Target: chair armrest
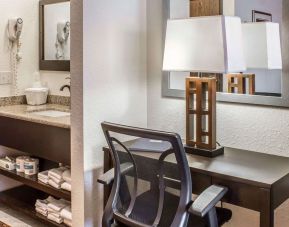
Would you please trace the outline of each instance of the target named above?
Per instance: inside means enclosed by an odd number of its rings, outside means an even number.
[[[112,169],[111,169],[102,175],[98,178],[97,182],[100,183],[104,185],[108,185],[112,183],[114,179],[114,170],[115,172],[114,168]],[[127,173],[128,172],[134,167],[132,163],[124,163],[120,165],[120,170],[122,175]]]
[[[229,190],[225,187],[214,185],[212,185],[203,192],[193,203],[189,209],[189,212],[193,214],[198,216],[203,217],[213,208],[217,205],[217,204],[223,197],[227,192]]]

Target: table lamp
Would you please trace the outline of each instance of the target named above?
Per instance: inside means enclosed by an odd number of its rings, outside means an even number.
[[[245,58],[247,64],[247,68],[254,69],[266,69],[270,70],[277,69],[282,69],[282,63],[281,44],[279,24],[270,22],[255,22],[253,23],[246,23],[242,24],[244,46],[244,50]],[[255,94],[255,74],[241,73],[237,74],[228,74],[228,93],[235,93],[236,87],[239,94],[246,94],[246,80],[249,79],[249,94]]]
[[[243,47],[241,21],[239,17],[217,16],[211,16],[209,17],[194,17],[189,19],[169,20],[167,26],[163,66],[163,70],[168,71],[176,71],[206,73],[227,73],[245,71],[246,67]],[[186,144],[185,148],[187,153],[196,154],[209,157],[214,157],[223,154],[224,150],[222,146],[217,146],[216,135],[216,78],[188,77],[186,80]]]

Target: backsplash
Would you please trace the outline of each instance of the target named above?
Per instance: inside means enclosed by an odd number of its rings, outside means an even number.
[[[0,97],[0,106],[16,105],[26,104],[26,99],[24,95],[22,96],[18,96],[4,97]]]
[[[66,96],[65,96],[49,95],[48,98],[48,103],[51,104],[56,104],[60,105],[69,106],[71,105],[71,98]]]
[[[23,95],[24,96],[16,96],[4,97],[0,97],[0,106],[18,105],[27,104],[26,99],[27,98]],[[56,104],[66,106],[70,106],[71,102],[71,101],[70,97],[65,96],[49,95],[47,101],[47,103],[52,104]]]

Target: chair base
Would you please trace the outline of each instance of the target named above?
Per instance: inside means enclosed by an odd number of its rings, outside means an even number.
[[[190,147],[192,146],[185,145],[184,148],[186,153],[200,156],[212,158],[222,155],[224,155],[224,147],[220,146],[213,150],[204,149],[195,147]]]

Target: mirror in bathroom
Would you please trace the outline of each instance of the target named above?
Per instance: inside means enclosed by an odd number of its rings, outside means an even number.
[[[40,15],[40,43],[39,41],[40,46],[39,57],[40,70],[61,71],[70,71],[70,35],[70,0],[41,0],[39,5]]]

